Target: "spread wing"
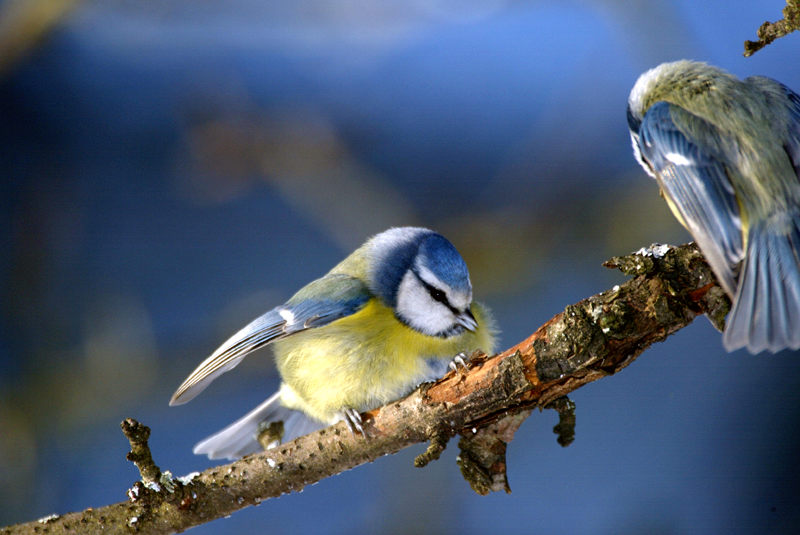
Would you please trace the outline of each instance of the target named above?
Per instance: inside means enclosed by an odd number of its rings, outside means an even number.
[[[719,141],[719,135],[714,127],[702,119],[674,105],[664,102],[660,102],[653,105],[646,113],[639,130],[641,155],[653,169],[670,206],[695,239],[723,287],[733,297],[736,289],[736,271],[743,255],[740,213],[734,191],[723,163],[712,154],[712,149],[704,146],[696,139],[689,137],[685,132],[703,133],[703,139]]]
[[[358,279],[342,274],[330,274],[314,281],[303,288],[285,304],[271,310],[256,319],[235,334],[225,342],[193,371],[174,393],[170,401],[170,405],[182,404],[191,400],[209,385],[214,379],[238,365],[246,355],[274,341],[304,330],[323,326],[338,319],[352,314],[361,309],[372,296],[364,283]]]

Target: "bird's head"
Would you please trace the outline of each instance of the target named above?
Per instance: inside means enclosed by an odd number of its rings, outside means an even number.
[[[466,330],[473,331],[477,328],[477,323],[471,311],[472,289],[466,263],[453,245],[441,235],[426,229],[406,227],[391,229],[373,238],[372,247],[373,268],[371,275],[372,290],[392,307],[398,320],[410,327],[429,336],[446,337],[460,334]]]

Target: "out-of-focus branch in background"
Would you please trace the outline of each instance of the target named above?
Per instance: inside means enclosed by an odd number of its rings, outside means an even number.
[[[82,0],[8,0],[0,5],[0,76],[4,75],[43,41],[56,26],[79,4]]]

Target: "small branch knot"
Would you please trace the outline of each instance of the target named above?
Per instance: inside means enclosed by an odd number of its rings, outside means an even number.
[[[445,450],[451,434],[442,426],[427,430],[427,435],[429,440],[429,444],[425,452],[416,457],[414,461],[414,466],[420,468],[424,467],[432,461],[438,460],[444,450]]]
[[[554,426],[553,431],[557,436],[558,443],[563,447],[569,446],[574,441],[576,420],[575,410],[576,404],[565,395],[551,402],[544,408],[556,410],[559,416],[559,420],[558,425]]]
[[[259,431],[257,437],[258,442],[265,451],[281,443],[284,435],[284,421],[273,421],[275,422],[262,423],[259,427]]]
[[[159,467],[154,463],[148,443],[151,429],[132,418],[127,418],[121,424],[122,431],[128,440],[131,446],[131,451],[127,454],[126,459],[134,463],[140,473],[142,481],[146,483],[158,483],[161,477],[161,472]]]
[[[475,427],[463,434],[458,444],[460,451],[457,461],[463,476],[473,490],[480,495],[486,495],[492,492],[503,491],[507,493],[511,492],[507,476],[507,468],[506,455],[507,446],[513,439],[514,435],[523,422],[531,413],[533,409],[525,409],[501,416],[498,420],[479,428]]]

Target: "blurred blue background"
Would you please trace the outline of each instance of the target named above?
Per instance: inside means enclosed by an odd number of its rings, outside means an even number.
[[[494,308],[505,348],[521,340],[566,305],[625,280],[600,263],[653,242],[689,241],[631,155],[625,115],[626,97],[639,73],[663,61],[684,58],[709,61],[742,76],[764,73],[800,91],[800,35],[788,36],[745,60],[741,46],[764,20],[780,18],[783,1],[595,1],[401,0],[264,2],[260,0],[152,2],[75,0],[44,40],[0,69],[0,367],[0,525],[121,501],[138,474],[125,459],[127,444],[117,425],[130,415],[153,428],[151,444],[157,464],[179,476],[214,464],[191,453],[193,443],[237,418],[275,390],[278,382],[268,350],[251,357],[188,405],[169,409],[166,402],[179,382],[230,333],[325,272],[367,237],[392,225],[421,224],[441,231],[460,249],[471,269],[476,297]],[[577,438],[569,448],[560,448],[551,430],[557,419],[553,412],[533,413],[508,449],[511,495],[476,496],[459,476],[453,443],[441,460],[422,470],[411,467],[421,445],[196,529],[192,533],[587,533],[791,533],[800,525],[799,354],[757,355],[723,352],[720,335],[701,317],[619,374],[577,390]],[[14,32],[13,1],[5,1],[0,36]]]

